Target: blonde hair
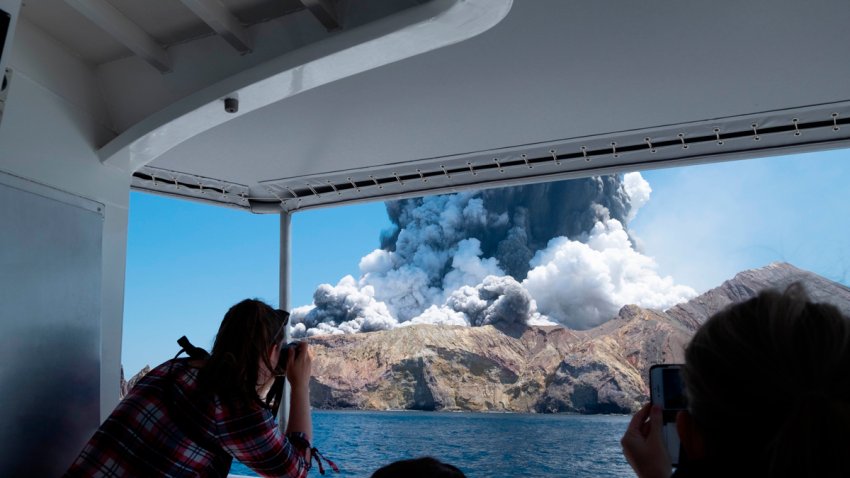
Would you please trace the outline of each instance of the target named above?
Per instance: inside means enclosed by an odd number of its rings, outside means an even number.
[[[684,375],[691,413],[704,436],[709,460],[717,464],[727,464],[734,470],[745,464],[759,476],[782,477],[821,477],[850,475],[850,321],[833,305],[810,302],[801,284],[792,284],[785,292],[767,291],[748,301],[731,306],[712,317],[698,330],[687,348]]]

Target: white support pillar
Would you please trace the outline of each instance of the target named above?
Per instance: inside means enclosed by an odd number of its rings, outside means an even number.
[[[285,310],[289,311],[290,307],[289,295],[290,291],[291,261],[291,214],[287,211],[280,212],[280,247],[279,270],[279,308]],[[281,432],[285,432],[289,415],[290,405],[290,386],[288,380],[285,382],[280,407],[278,413],[278,422]],[[284,338],[286,344],[291,340],[291,325],[287,325],[284,332]]]

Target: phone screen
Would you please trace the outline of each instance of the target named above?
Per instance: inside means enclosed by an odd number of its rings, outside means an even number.
[[[681,446],[676,427],[676,417],[679,411],[686,410],[687,406],[684,384],[681,373],[682,365],[678,364],[664,364],[651,367],[650,372],[650,380],[651,400],[654,405],[659,405],[662,409],[663,423],[662,434],[666,449],[673,465],[679,465]]]

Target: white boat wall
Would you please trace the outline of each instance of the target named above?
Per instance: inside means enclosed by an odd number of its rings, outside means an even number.
[[[850,10],[845,1],[779,2],[769,0],[702,2],[601,0],[593,2],[554,0],[191,0],[140,3],[136,0],[27,0],[0,0],[8,19],[0,64],[6,78],[0,101],[0,476],[58,476],[118,401],[129,191],[135,189],[282,217],[281,306],[288,306],[288,230],[291,213],[314,207],[678,165],[846,147],[850,136]]]

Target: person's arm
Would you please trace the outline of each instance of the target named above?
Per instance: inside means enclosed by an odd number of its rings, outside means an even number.
[[[304,434],[308,442],[312,443],[313,434],[310,404],[309,383],[311,375],[311,368],[313,353],[307,343],[302,342],[298,346],[298,350],[290,349],[286,375],[291,387],[289,419],[287,423],[286,434],[299,432]]]
[[[290,348],[286,375],[291,387],[290,415],[285,438],[282,434],[269,410],[258,410],[245,416],[232,420],[220,421],[224,432],[220,436],[227,451],[240,461],[262,476],[283,477],[305,477],[310,468],[311,458],[309,447],[313,437],[309,398],[309,382],[311,373],[312,353],[306,343],[301,343],[297,352]]]
[[[231,455],[260,475],[266,477],[305,478],[310,468],[310,462],[307,454],[308,450],[296,445],[282,434],[270,410],[257,408],[245,414],[243,409],[232,409],[224,406],[217,417],[220,444]]]
[[[672,473],[672,465],[664,447],[662,433],[662,410],[657,406],[653,406],[648,403],[635,414],[621,440],[624,456],[639,478],[669,478]]]

